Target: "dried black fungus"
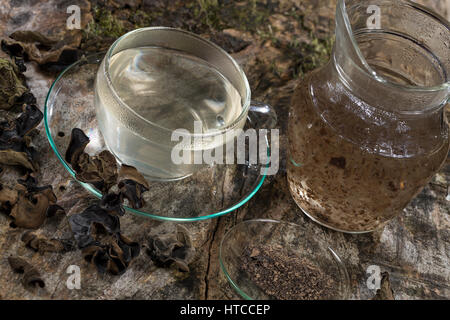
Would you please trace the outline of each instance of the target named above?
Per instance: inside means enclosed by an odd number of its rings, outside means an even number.
[[[37,107],[37,106],[32,104],[30,105],[25,104],[22,113],[16,118],[14,122],[15,126],[15,130],[18,136],[23,137],[29,134],[32,130],[36,128],[43,118],[43,114]]]
[[[137,209],[144,207],[144,200],[141,194],[149,190],[149,185],[141,173],[135,168],[131,166],[126,165],[122,165],[119,172],[119,181],[118,185],[122,198],[127,198],[132,208]]]
[[[20,142],[16,142],[4,144],[0,143],[0,163],[8,165],[16,165],[21,166],[29,170],[34,171],[38,170],[38,165],[36,161],[36,153],[33,148],[29,147],[26,143]]]
[[[0,122],[0,163],[7,165],[20,165],[32,171],[36,171],[38,169],[38,165],[36,161],[36,152],[30,145],[31,141],[30,134],[33,129],[39,124],[43,117],[42,112],[34,105],[24,105],[22,113],[14,120],[8,120]]]
[[[23,73],[26,72],[27,69],[23,58],[19,57],[14,57],[14,62],[16,65],[19,71],[19,72]]]
[[[77,171],[76,178],[84,182],[93,184],[97,189],[105,193],[117,182],[117,164],[114,156],[109,151],[105,150],[96,155],[91,157],[86,153],[82,153],[79,159],[78,164],[79,170]]]
[[[39,32],[24,30],[19,30],[9,35],[9,37],[2,40],[1,45],[2,50],[9,54],[10,56],[19,57],[30,61],[34,61],[44,68],[56,71],[78,60],[80,55],[78,48],[81,38],[76,32],[67,32],[64,37],[59,38],[47,36]]]
[[[41,235],[38,235],[30,231],[28,231],[23,234],[21,239],[29,249],[30,248],[33,250],[42,254],[46,252],[52,252],[63,253],[71,251],[75,249],[73,242],[70,240],[53,239],[49,239]]]
[[[54,193],[51,185],[43,186],[37,186],[37,181],[31,174],[25,179],[19,179],[16,187],[18,194],[18,199],[15,205],[12,207],[10,215],[13,221],[11,225],[15,227],[21,227],[29,229],[35,229],[40,227],[44,222],[47,216],[48,209],[56,203],[57,199]]]
[[[124,215],[125,211],[122,204],[124,198],[128,199],[132,206],[136,208],[143,205],[142,193],[148,190],[148,183],[140,173],[133,167],[123,165],[120,170],[119,193],[107,192],[118,180],[117,166],[115,158],[109,151],[104,150],[97,155],[91,156],[84,151],[90,140],[81,129],[73,128],[71,138],[65,157],[66,161],[70,163],[76,174],[76,178],[81,181],[92,184],[104,194],[101,200],[96,204],[90,206],[81,213],[69,216],[69,223],[78,245],[82,252],[85,260],[94,264],[99,272],[108,272],[112,274],[120,274],[124,272],[133,258],[139,254],[141,245],[130,240],[120,233],[120,223],[119,216]]]
[[[122,201],[121,196],[120,194],[112,193],[108,193],[103,196],[100,202],[100,207],[112,215],[117,215],[121,216],[125,214],[125,211],[122,205]]]
[[[76,172],[76,178],[80,181],[93,184],[98,189],[103,192],[107,192],[117,181],[117,166],[115,158],[109,151],[105,150],[95,156],[91,156],[83,151],[89,142],[89,138],[84,133],[81,129],[74,128],[71,135],[71,139],[65,156],[65,160],[70,163],[72,167]]]
[[[111,215],[105,210],[98,205],[94,204],[85,209],[82,213],[76,214],[69,217],[70,226],[80,249],[93,245],[99,245],[95,238],[97,225],[101,225],[109,235],[120,232],[120,222],[118,217]]]
[[[7,259],[9,263],[14,272],[18,273],[23,274],[22,281],[23,286],[27,289],[30,290],[34,289],[38,287],[43,288],[45,287],[45,283],[42,279],[40,274],[38,270],[28,262],[25,258],[12,256]]]
[[[247,47],[251,44],[251,42],[243,40],[244,39],[237,38],[229,34],[221,32],[217,33],[213,33],[210,37],[210,40],[226,50],[229,53],[235,53],[241,51]]]
[[[12,189],[5,186],[0,183],[0,213],[8,215],[10,215],[12,208],[16,203],[18,199],[18,194],[17,190]]]
[[[108,272],[114,275],[123,274],[132,260],[139,255],[140,249],[140,245],[136,242],[132,241],[118,232],[104,239],[102,245],[94,245],[83,249],[83,255],[85,260],[95,265],[100,273]]]
[[[88,137],[84,133],[81,129],[73,128],[71,133],[71,137],[70,142],[65,155],[65,159],[77,172],[78,168],[78,160],[80,156],[84,151],[85,148],[90,141]]]
[[[90,206],[82,213],[73,215],[69,217],[69,223],[79,247],[82,251],[85,260],[95,265],[98,271],[102,273],[106,271],[114,275],[121,274],[125,271],[132,259],[139,255],[140,249],[140,245],[136,242],[131,241],[120,233],[120,221],[118,216],[109,214],[107,210],[96,204]]]
[[[47,212],[46,214],[48,218],[52,217],[58,214],[65,214],[65,209],[60,206],[56,204],[53,204],[48,207]]]
[[[180,271],[189,272],[189,264],[193,256],[194,252],[188,231],[185,227],[178,225],[176,234],[162,234],[150,237],[148,243],[147,253],[157,267],[168,267],[175,265]]]

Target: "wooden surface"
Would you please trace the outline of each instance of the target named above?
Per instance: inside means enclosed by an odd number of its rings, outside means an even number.
[[[191,29],[213,39],[229,51],[244,68],[252,88],[252,95],[255,100],[264,101],[275,107],[279,117],[281,157],[281,167],[278,174],[267,179],[259,192],[246,205],[234,212],[217,219],[185,224],[192,235],[196,256],[189,274],[183,274],[170,269],[153,268],[149,259],[143,252],[122,276],[101,275],[83,260],[79,251],[62,254],[48,253],[42,255],[25,248],[20,238],[25,230],[10,228],[7,217],[0,215],[0,299],[41,299],[45,298],[66,299],[235,299],[239,298],[228,283],[219,267],[218,253],[220,241],[227,230],[240,221],[253,218],[270,218],[294,222],[314,231],[315,236],[325,238],[344,260],[351,278],[352,299],[369,299],[375,292],[367,288],[367,266],[378,265],[382,270],[389,272],[396,299],[450,299],[450,199],[449,193],[450,173],[449,161],[433,180],[411,203],[402,214],[390,222],[383,230],[368,235],[347,235],[322,228],[303,215],[290,197],[286,181],[285,160],[287,119],[290,96],[303,71],[313,68],[321,63],[323,46],[316,46],[315,39],[326,40],[332,35],[335,0],[278,0],[265,3],[251,15],[259,25],[244,25],[249,21],[244,17],[228,17],[225,0],[224,10],[209,9],[219,13],[213,16],[200,13],[193,18],[185,11],[189,7],[174,0],[174,13],[152,17],[150,25],[160,24]],[[48,19],[65,29],[65,7],[78,1],[58,1],[58,8],[50,6],[54,1],[26,1],[0,0],[0,35],[7,35],[16,30],[48,30]],[[65,208],[67,215],[81,212],[94,198],[70,178],[51,150],[41,124],[41,133],[34,141],[40,151],[40,180],[42,184],[52,184],[58,197],[58,203]],[[46,283],[45,291],[29,292],[22,287],[19,275],[13,273],[6,260],[9,255],[20,255],[29,258],[40,271]],[[148,234],[176,228],[174,223],[163,223],[128,214],[121,218],[123,232],[134,240],[144,243]],[[29,63],[26,74],[28,83],[42,110],[46,92],[57,74],[41,71],[35,63]],[[72,236],[65,216],[48,220],[37,232],[51,237],[66,238]],[[69,290],[66,285],[68,266],[73,264],[81,267],[81,290]],[[449,0],[422,1],[445,16],[450,17]],[[144,1],[146,10],[154,12],[161,9],[161,1]],[[223,35],[231,36],[235,43],[222,43]],[[221,25],[216,23],[218,18],[233,22]],[[246,43],[243,49],[235,45],[238,40]],[[310,55],[316,55],[320,61],[308,61]],[[178,18],[185,16],[193,19],[179,22]],[[14,168],[8,168],[7,175],[14,175]],[[185,1],[194,5],[190,10],[196,8],[196,1]],[[127,12],[116,9],[118,16]],[[48,15],[55,10],[60,13]],[[125,30],[134,27],[126,25]],[[133,4],[140,1],[127,1]]]

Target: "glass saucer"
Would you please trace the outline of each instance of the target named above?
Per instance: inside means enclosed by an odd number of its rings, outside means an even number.
[[[301,287],[303,281],[305,300],[342,300],[349,299],[350,293],[350,282],[346,267],[334,250],[329,247],[325,239],[318,236],[311,228],[287,222],[267,219],[257,219],[244,221],[236,225],[225,234],[221,241],[219,252],[219,260],[221,268],[227,279],[240,296],[248,300],[268,300],[279,299],[267,292],[277,288],[287,294],[282,299],[296,299],[296,297],[289,297],[289,292],[279,278],[283,278],[283,275],[276,275],[277,271],[286,274],[292,272],[282,266],[294,262],[297,270],[301,270],[305,266],[322,274],[325,280],[321,282],[315,280],[311,272],[290,280],[293,286]],[[252,269],[247,267],[254,263],[259,267]],[[316,291],[314,297],[311,296],[311,289]],[[265,282],[262,284],[264,273],[266,271]]]
[[[129,211],[139,215],[160,220],[184,222],[204,220],[226,214],[244,205],[259,189],[264,182],[268,165],[238,164],[225,164],[204,167],[189,177],[176,181],[155,181],[149,180],[150,190],[144,194],[145,205],[142,209],[125,208]],[[107,148],[97,125],[94,103],[94,82],[96,73],[105,53],[98,53],[81,59],[67,68],[59,75],[50,88],[45,101],[44,120],[46,135],[53,150],[63,166],[70,174],[75,179],[87,190],[97,197],[101,197],[102,193],[92,185],[77,180],[74,171],[64,158],[70,139],[71,129],[80,128],[89,137],[90,141],[85,150],[89,155],[94,155]],[[263,128],[270,129],[276,121],[276,117],[269,105],[255,104],[250,109],[245,129],[250,128]],[[269,155],[269,146],[266,139],[267,151]]]

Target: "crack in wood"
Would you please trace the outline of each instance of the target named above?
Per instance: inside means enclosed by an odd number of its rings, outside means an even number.
[[[213,245],[215,241],[216,234],[219,228],[220,220],[221,222],[221,218],[220,216],[217,220],[216,224],[212,232],[211,240],[208,249],[208,256],[207,269],[206,269],[204,281],[205,285],[205,290],[204,299],[206,300],[208,299],[209,287],[209,276],[211,264],[211,253]]]

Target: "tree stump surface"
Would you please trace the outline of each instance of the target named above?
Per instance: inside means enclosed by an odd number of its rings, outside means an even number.
[[[268,102],[277,110],[280,133],[281,166],[277,175],[268,177],[259,192],[246,204],[234,212],[216,219],[184,224],[190,232],[197,253],[188,273],[177,272],[173,269],[155,268],[143,250],[123,275],[119,276],[98,273],[94,267],[83,260],[79,250],[66,253],[36,253],[25,247],[20,239],[25,230],[20,228],[11,228],[7,217],[0,214],[0,299],[240,299],[228,282],[219,267],[219,245],[225,232],[241,221],[256,218],[267,218],[293,222],[315,231],[315,236],[325,238],[341,257],[346,265],[351,279],[352,299],[371,299],[376,291],[367,287],[367,267],[375,265],[388,272],[395,299],[450,299],[450,160],[405,210],[382,230],[366,235],[351,235],[335,232],[321,227],[303,215],[290,196],[286,179],[285,158],[288,109],[292,92],[303,74],[325,62],[329,51],[327,44],[333,33],[335,0],[307,0],[237,1],[231,6],[227,0],[219,1],[218,7],[201,8],[196,1],[175,1],[166,8],[165,1],[127,1],[128,7],[116,0],[112,15],[121,21],[118,33],[140,26],[137,21],[127,22],[134,6],[145,12],[165,11],[160,15],[144,16],[142,24],[173,26],[193,30],[216,42],[230,52],[243,67],[251,84],[253,100]],[[66,217],[82,211],[96,199],[74,181],[60,163],[51,149],[41,123],[40,134],[33,140],[40,154],[39,185],[52,184],[60,205],[66,210],[66,215],[49,219],[37,232],[49,237],[66,238],[72,236]],[[25,1],[3,0],[0,9],[0,36],[4,37],[17,30],[35,30],[55,34],[64,30],[67,16],[66,9],[68,5],[81,3],[84,29],[97,13],[93,11],[103,1]],[[176,223],[155,221],[128,213],[121,220],[123,233],[143,245],[150,233],[175,230]],[[44,289],[33,293],[25,289],[20,280],[20,276],[12,271],[6,259],[12,255],[25,256],[39,270],[46,285]],[[28,62],[26,71],[27,83],[38,100],[38,106],[43,110],[46,93],[58,73],[42,70],[35,62]],[[68,289],[66,282],[69,276],[67,269],[71,264],[81,267],[81,289]],[[450,19],[450,0],[424,1],[423,3]],[[14,168],[7,168],[2,180],[17,175]],[[253,12],[240,16],[232,6]],[[252,26],[247,17],[252,18],[256,24]]]

